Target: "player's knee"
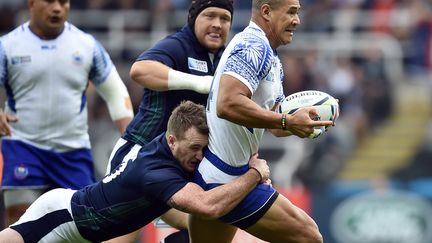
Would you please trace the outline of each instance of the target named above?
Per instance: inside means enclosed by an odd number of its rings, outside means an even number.
[[[316,230],[310,234],[310,241],[307,242],[309,243],[323,243],[323,238],[321,234],[318,230]]]
[[[323,238],[320,232],[316,223],[312,220],[306,222],[306,227],[303,226],[304,232],[304,236],[306,239],[305,243],[321,243],[323,242]]]
[[[6,228],[0,232],[0,242],[20,243],[24,243],[24,239],[22,237],[17,231],[13,230],[10,228]]]
[[[314,223],[312,224],[310,224],[306,227],[304,227],[303,237],[305,238],[304,243],[323,243],[323,238],[316,224]]]
[[[291,224],[291,227],[288,227],[292,233],[292,237],[293,242],[306,243],[321,243],[323,242],[323,238],[319,230],[317,225],[311,218],[305,217],[301,217],[296,220],[296,223]]]

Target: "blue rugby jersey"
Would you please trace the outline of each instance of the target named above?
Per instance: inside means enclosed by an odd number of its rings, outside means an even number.
[[[186,25],[179,31],[169,36],[158,42],[155,46],[144,52],[138,57],[137,61],[144,60],[152,60],[160,62],[178,71],[200,76],[210,75],[213,76],[216,68],[220,60],[224,47],[219,50],[214,56],[213,62],[211,59],[208,50],[199,43],[195,35],[190,27]],[[166,130],[168,119],[173,109],[184,100],[190,100],[199,104],[205,105],[207,100],[208,95],[199,93],[189,90],[177,90],[161,92],[148,89],[144,89],[144,93],[137,113],[132,121],[129,125],[123,138],[134,143],[142,145],[150,141],[156,136]]]
[[[81,235],[88,240],[96,242],[102,241],[134,231],[142,227],[164,213],[170,208],[166,203],[171,197],[191,180],[191,175],[183,170],[170,151],[164,133],[144,146],[135,145],[126,155],[120,165],[102,180],[95,184],[86,187],[76,192],[72,197],[71,204],[73,218]]]

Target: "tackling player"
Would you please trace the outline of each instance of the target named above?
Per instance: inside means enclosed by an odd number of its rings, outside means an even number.
[[[60,242],[99,242],[137,230],[165,212],[171,207],[206,218],[216,218],[225,214],[235,207],[240,200],[259,183],[266,182],[269,177],[269,168],[265,160],[258,159],[256,155],[252,156],[249,162],[250,169],[242,176],[231,183],[218,187],[213,190],[205,191],[195,183],[190,182],[192,174],[203,156],[203,149],[208,145],[208,131],[204,106],[188,101],[178,106],[173,112],[168,122],[167,132],[163,133],[150,142],[143,146],[135,145],[130,149],[121,150],[117,152],[124,154],[122,163],[110,174],[97,183],[86,187],[78,191],[67,189],[55,189],[46,193],[33,203],[19,221],[0,233],[0,242],[16,243],[33,242],[47,243]]]

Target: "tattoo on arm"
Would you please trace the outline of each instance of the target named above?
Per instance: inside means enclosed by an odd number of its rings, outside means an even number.
[[[177,204],[172,197],[168,200],[167,204],[171,207],[177,209],[181,211],[186,212],[185,209],[186,211],[186,207],[183,207]]]

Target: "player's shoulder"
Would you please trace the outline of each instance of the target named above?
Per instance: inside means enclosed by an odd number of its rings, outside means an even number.
[[[66,36],[67,34],[67,39],[72,41],[85,42],[93,45],[96,41],[96,40],[93,35],[84,31],[80,29],[76,26],[68,22],[65,22],[64,33]]]
[[[29,31],[28,27],[28,23],[25,23],[17,27],[8,33],[0,37],[0,42],[6,43],[10,42],[12,43],[16,41],[17,40],[24,38],[23,35],[26,31]]]
[[[249,26],[243,31],[237,34],[233,40],[237,48],[242,48],[255,51],[255,52],[268,53],[272,53],[273,51],[268,40],[259,29]]]
[[[188,31],[184,28],[180,30],[167,36],[159,42],[159,46],[164,46],[168,49],[175,49],[178,51],[187,51],[188,49],[193,50],[197,46],[198,42],[194,42],[193,36],[190,33],[189,35]]]

